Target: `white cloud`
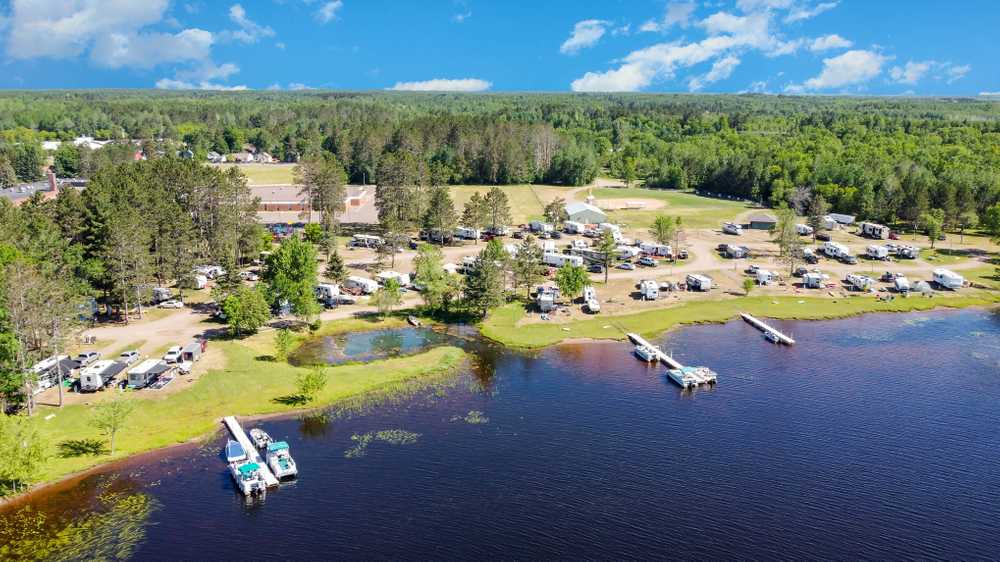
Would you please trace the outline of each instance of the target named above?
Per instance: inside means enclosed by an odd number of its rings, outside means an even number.
[[[455,14],[452,18],[453,21],[457,23],[464,23],[465,20],[472,16],[471,10],[461,13]]]
[[[403,82],[398,82],[389,90],[406,91],[442,91],[465,92],[478,92],[487,90],[492,87],[492,83],[481,79],[466,78],[464,79],[434,79],[425,81]]]
[[[767,89],[768,83],[765,81],[756,81],[751,83],[749,87],[745,90],[739,93],[767,93]]]
[[[831,34],[815,38],[809,45],[809,49],[814,52],[843,48],[849,48],[853,46],[853,43],[837,34]]]
[[[790,8],[795,4],[794,0],[737,0],[736,4],[739,9],[745,13],[772,10],[781,10]]]
[[[903,66],[894,66],[889,71],[890,79],[894,82],[902,84],[915,84],[929,72],[936,63],[933,61],[909,61]]]
[[[820,3],[814,6],[799,6],[792,8],[784,19],[784,23],[793,23],[799,21],[810,19],[834,8],[839,4],[839,0],[834,2],[830,2]]]
[[[210,32],[198,29],[186,29],[176,34],[160,33],[110,33],[96,39],[91,49],[90,56],[94,63],[109,68],[131,67],[138,68],[150,68],[164,63],[208,60],[214,39]]]
[[[560,47],[560,52],[564,54],[574,54],[585,48],[591,47],[597,43],[605,33],[609,22],[603,20],[591,19],[576,22],[570,36]]]
[[[697,7],[696,3],[691,1],[683,2],[671,2],[667,4],[664,16],[660,21],[651,20],[646,22],[640,27],[640,31],[651,32],[664,31],[676,25],[682,28],[688,27],[692,16]]]
[[[736,67],[740,64],[741,60],[737,57],[731,55],[719,59],[714,62],[709,72],[701,76],[692,77],[688,82],[689,90],[694,91],[700,90],[705,86],[712,83],[729,78]]]
[[[288,89],[292,91],[296,91],[309,90],[316,89],[301,83],[293,83],[288,84]]]
[[[281,50],[285,50],[286,48],[286,44],[283,42],[276,42],[275,45],[275,47]]]
[[[954,66],[949,63],[945,69],[946,78],[946,82],[950,84],[966,76],[971,70],[971,65]]]
[[[225,31],[220,33],[221,38],[225,40],[233,40],[248,44],[256,43],[262,38],[275,36],[274,30],[267,26],[263,26],[249,19],[244,8],[239,4],[233,4],[229,10],[229,17],[240,29],[233,31]]]
[[[157,89],[178,90],[207,90],[230,91],[243,91],[248,89],[246,85],[230,86],[203,81],[198,83],[187,82],[182,80],[168,79],[164,78],[156,82],[155,86]]]
[[[343,4],[342,0],[331,0],[323,3],[317,11],[315,15],[318,21],[324,24],[328,23],[336,18],[337,12],[342,8]]]
[[[996,97],[1000,96],[1000,91],[996,92],[982,91],[983,92],[979,92],[978,96],[987,97]]]
[[[864,50],[850,50],[838,56],[824,59],[822,72],[817,76],[806,80],[801,86],[792,85],[785,89],[790,92],[796,92],[804,90],[818,90],[838,88],[864,83],[879,75],[883,65],[889,58],[874,51]]]

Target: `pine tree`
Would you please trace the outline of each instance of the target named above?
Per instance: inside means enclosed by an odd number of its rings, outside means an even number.
[[[336,248],[335,246],[329,257],[325,271],[326,277],[337,283],[343,283],[347,277],[347,271],[343,259]]]

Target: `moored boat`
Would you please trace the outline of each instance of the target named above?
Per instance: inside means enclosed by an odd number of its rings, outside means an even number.
[[[647,362],[654,362],[658,360],[659,356],[658,350],[655,348],[643,345],[639,345],[635,347],[634,354],[640,359]]]
[[[229,440],[225,448],[226,462],[231,463],[247,460],[247,454],[246,452],[240,443],[234,440]]]
[[[766,330],[764,333],[764,338],[773,343],[780,343],[780,339],[778,335],[774,332],[770,330]]]
[[[672,369],[668,370],[668,375],[672,380],[683,388],[687,389],[696,387],[702,382],[696,371],[697,368],[691,367],[684,367],[680,369]]]
[[[267,447],[266,460],[269,467],[278,479],[297,476],[297,466],[290,454],[288,444],[283,441],[271,442]]]
[[[417,318],[415,316],[409,315],[407,318],[408,323],[415,327],[421,327],[421,321]]]
[[[260,465],[251,461],[244,460],[230,463],[229,469],[238,490],[246,496],[254,496],[265,493],[266,485],[260,470]]]
[[[263,449],[267,447],[273,440],[270,435],[260,428],[254,428],[249,431],[249,436],[256,448]]]

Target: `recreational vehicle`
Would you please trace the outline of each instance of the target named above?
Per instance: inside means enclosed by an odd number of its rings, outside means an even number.
[[[823,243],[822,248],[823,252],[829,257],[837,259],[843,259],[851,255],[848,247],[833,241],[828,241]]]
[[[642,253],[652,256],[668,257],[672,256],[672,250],[671,245],[651,243],[640,243],[639,247]]]
[[[116,376],[127,366],[123,363],[111,360],[100,360],[82,370],[80,374],[80,388],[81,392],[94,392],[103,389],[113,383]]]
[[[586,310],[590,313],[595,314],[600,312],[600,305],[598,300],[595,299],[585,300],[585,304]]]
[[[741,235],[742,233],[742,226],[735,223],[727,222],[722,224],[722,230],[724,234]]]
[[[339,285],[335,284],[327,284],[318,284],[315,289],[315,295],[318,301],[325,303],[333,302],[340,293]]]
[[[874,223],[867,222],[859,223],[859,234],[866,237],[877,239],[888,239],[890,234],[890,228],[886,226]]]
[[[541,245],[543,252],[556,252],[556,243],[551,240],[543,240]]]
[[[951,290],[955,290],[961,288],[965,282],[964,278],[960,275],[950,270],[944,269],[935,269],[933,272],[933,281],[940,286]]]
[[[712,279],[706,276],[698,274],[688,274],[686,277],[686,283],[689,290],[708,291],[712,288]]]
[[[900,293],[908,293],[910,290],[910,285],[908,279],[904,276],[898,276],[893,280],[895,290]]]
[[[618,225],[610,223],[600,223],[598,227],[598,231],[599,235],[603,235],[604,232],[610,232],[613,238],[616,242],[621,240],[622,236],[620,227]]]
[[[833,230],[838,228],[838,222],[832,217],[827,215],[822,218],[822,225],[823,229],[828,230]]]
[[[400,287],[406,287],[410,285],[411,279],[409,274],[396,272],[391,270],[381,272],[376,275],[376,279],[379,284],[383,285],[390,280],[395,280]]]
[[[641,253],[640,249],[633,246],[618,246],[616,249],[618,259],[623,260],[628,260],[637,257]]]
[[[896,249],[896,254],[898,258],[909,259],[916,259],[919,254],[919,249],[909,246],[901,246]]]
[[[887,247],[879,245],[868,245],[866,252],[868,257],[872,259],[885,260],[889,260],[889,251]]]
[[[565,221],[563,227],[564,225],[564,231],[568,234],[580,234],[584,232],[585,226],[584,224],[579,222],[573,221]]]
[[[828,216],[834,220],[839,224],[848,225],[854,224],[855,220],[855,216],[851,215],[834,213],[830,213]]]
[[[848,273],[845,279],[846,283],[852,288],[859,291],[868,291],[873,286],[874,282],[871,278],[860,274]]]
[[[577,239],[572,241],[571,248],[575,250],[587,249],[589,247],[586,240],[581,239]]]
[[[768,285],[773,282],[777,280],[777,275],[769,270],[763,269],[758,269],[756,273],[756,280],[759,285]]]
[[[554,226],[552,224],[546,223],[539,221],[532,221],[529,225],[530,230],[533,232],[551,232],[554,230]]]
[[[372,294],[378,290],[378,283],[374,280],[358,276],[349,276],[344,283],[344,287],[347,289],[359,291],[363,294]]]
[[[583,266],[583,258],[579,256],[569,255],[552,252],[545,252],[543,255],[543,263],[550,266],[559,267],[568,264],[575,266]]]
[[[597,294],[595,288],[589,285],[584,288],[583,293],[583,299],[586,303],[586,301],[597,300]]]
[[[454,234],[456,238],[464,239],[469,240],[477,240],[481,238],[481,231],[478,229],[460,226],[455,230]]]
[[[812,235],[814,231],[812,227],[804,224],[796,224],[795,228],[797,233],[802,236],[807,236]]]
[[[380,236],[361,234],[354,234],[349,245],[353,247],[372,248],[377,248],[383,244],[383,240]]]
[[[734,245],[726,244],[723,252],[726,257],[732,259],[743,259],[749,257],[749,249],[745,246]]]
[[[818,289],[823,288],[825,279],[823,274],[816,272],[806,273],[803,277],[803,286],[807,288]]]
[[[152,383],[158,377],[167,372],[172,368],[160,359],[147,359],[129,371],[127,375],[127,384],[129,388],[136,389],[140,389],[145,387]]]
[[[639,291],[643,300],[656,300],[658,297],[659,286],[657,282],[653,280],[642,280],[639,285]]]
[[[510,227],[502,225],[498,225],[494,227],[490,227],[485,230],[486,233],[495,236],[506,236],[510,234]]]
[[[152,298],[154,305],[171,299],[172,297],[172,293],[170,289],[165,287],[154,287],[152,290]]]
[[[181,362],[188,362],[193,363],[199,360],[203,351],[202,343],[198,341],[194,341],[183,346],[181,350]]]

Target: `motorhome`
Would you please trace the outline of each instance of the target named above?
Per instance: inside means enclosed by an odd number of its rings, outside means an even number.
[[[848,273],[844,281],[852,288],[859,291],[867,291],[872,288],[874,281],[869,277],[860,274]]]
[[[885,260],[889,260],[889,250],[887,247],[879,245],[868,245],[866,251],[866,255],[872,259]]]
[[[842,244],[831,241],[823,242],[822,251],[829,257],[837,259],[843,259],[851,255],[849,248]]]
[[[686,284],[689,290],[708,291],[712,288],[712,279],[706,276],[698,274],[688,274],[686,277]]]
[[[567,221],[563,223],[564,231],[568,234],[580,234],[584,232],[585,226],[584,224],[579,222],[573,221]]]
[[[901,246],[896,249],[896,254],[898,258],[909,259],[916,259],[919,254],[919,249],[911,246]]]
[[[350,246],[354,247],[371,248],[376,248],[382,245],[384,241],[380,236],[361,234],[354,234],[350,242]]]
[[[318,301],[325,303],[332,302],[340,293],[340,287],[336,284],[332,284],[320,283],[315,288],[315,295]]]
[[[374,280],[358,276],[349,276],[344,283],[344,288],[351,290],[359,291],[363,294],[372,294],[378,290],[378,283]]]
[[[481,231],[478,229],[460,226],[454,230],[454,234],[456,238],[464,239],[469,240],[477,240],[481,238]]]
[[[803,286],[807,288],[819,289],[824,287],[825,276],[823,274],[816,272],[810,272],[803,275]]]
[[[172,369],[166,362],[158,359],[147,359],[132,369],[128,371],[127,378],[127,384],[129,388],[136,389],[140,389],[145,387],[152,383],[156,378]]]
[[[749,257],[749,248],[743,246],[727,244],[724,249],[723,252],[726,257],[732,259],[743,259]]]
[[[401,273],[389,270],[381,272],[376,275],[376,280],[380,285],[384,285],[390,280],[395,280],[400,287],[406,287],[410,285],[411,281],[410,275],[406,273]]]
[[[722,232],[726,234],[738,235],[742,235],[742,226],[738,224],[730,222],[727,222],[722,224]]]
[[[796,224],[795,228],[797,233],[802,236],[808,236],[813,234],[814,230],[813,228],[805,224]]]
[[[867,222],[863,222],[858,224],[859,228],[858,233],[863,236],[876,239],[888,239],[891,231],[889,227],[879,224]]]
[[[910,284],[908,280],[905,276],[897,276],[893,281],[895,290],[900,293],[908,293],[910,290]]]
[[[545,252],[543,255],[543,263],[550,266],[559,267],[568,264],[575,266],[583,266],[583,258],[579,256],[555,253],[556,252]]]
[[[618,246],[616,249],[618,259],[623,260],[628,260],[637,257],[641,253],[640,249],[633,246]]]
[[[658,297],[659,286],[657,282],[653,280],[644,280],[639,283],[639,291],[643,300],[656,300]]]
[[[113,383],[117,375],[126,368],[125,364],[117,361],[109,360],[100,360],[87,367],[81,371],[79,380],[81,392],[94,392],[105,388]]]
[[[670,245],[665,244],[647,243],[643,242],[638,246],[643,253],[652,256],[671,257],[673,253]]]
[[[777,280],[777,274],[765,269],[758,269],[756,273],[756,280],[758,285],[768,285],[772,283]]]
[[[551,232],[554,230],[554,226],[551,224],[539,221],[532,221],[529,225],[529,229],[533,232]]]
[[[950,270],[944,269],[935,269],[933,272],[933,281],[940,286],[952,290],[960,289],[965,283],[964,277]]]
[[[172,293],[170,289],[165,287],[154,287],[152,290],[152,300],[154,304],[156,304],[172,299]]]

